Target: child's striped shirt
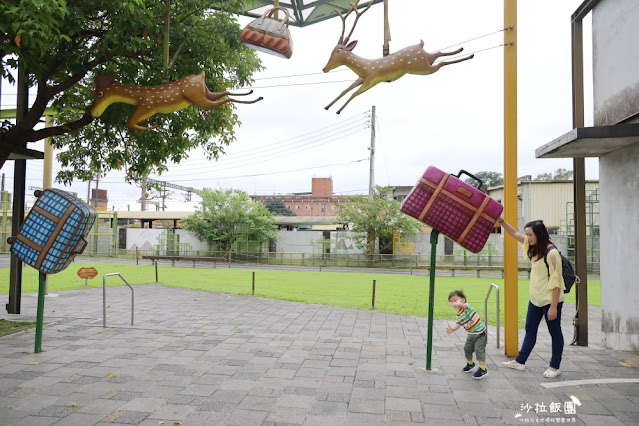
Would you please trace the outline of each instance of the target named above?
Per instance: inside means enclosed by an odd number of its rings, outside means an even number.
[[[473,307],[466,303],[463,310],[458,311],[457,316],[457,323],[464,327],[466,331],[470,334],[479,334],[483,333],[486,329],[485,325]]]

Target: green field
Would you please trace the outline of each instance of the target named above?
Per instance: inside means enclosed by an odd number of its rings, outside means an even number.
[[[371,310],[373,280],[376,281],[375,311],[426,317],[427,310],[429,277],[378,273],[301,272],[286,270],[255,270],[255,296],[260,297],[312,303],[367,310]],[[252,290],[252,273],[251,269],[203,268],[191,268],[159,266],[159,283],[164,285],[235,294],[250,295]],[[98,263],[94,264],[76,263],[60,273],[49,276],[49,292],[68,290],[101,287],[103,274],[119,272],[133,285],[155,283],[155,268],[150,265],[106,264]],[[460,289],[464,291],[469,302],[484,316],[484,303],[491,281],[500,287],[501,322],[503,326],[504,298],[503,278],[436,277],[434,319],[454,320],[456,312],[445,303],[451,290]],[[523,329],[528,301],[528,280],[520,280],[518,286],[518,301],[519,327]],[[24,267],[22,292],[37,292],[38,282],[38,272],[32,268]],[[600,305],[600,281],[591,281],[589,285],[589,305]],[[88,281],[88,286],[77,275],[78,268],[93,266],[98,270],[99,276]],[[7,294],[9,285],[9,269],[0,269],[0,293]],[[495,324],[495,291],[493,290],[488,304],[490,324]],[[107,286],[125,285],[118,277],[108,277]],[[575,290],[566,297],[566,302],[574,303]]]

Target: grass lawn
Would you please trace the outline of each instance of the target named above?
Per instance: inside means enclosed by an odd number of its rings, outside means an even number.
[[[373,279],[376,283],[375,310],[406,315],[427,316],[429,277],[405,275],[370,273],[300,272],[295,271],[257,270],[255,274],[255,295],[261,297],[320,304],[367,310],[371,309]],[[190,268],[159,266],[159,283],[163,285],[245,295],[251,294],[252,274],[251,269],[203,268]],[[49,292],[102,286],[102,276],[107,273],[120,272],[132,285],[155,283],[155,268],[150,265],[104,264],[73,264],[63,272],[49,276]],[[491,282],[500,286],[501,322],[503,326],[503,309],[504,285],[502,278],[437,277],[435,284],[434,318],[454,321],[455,311],[446,304],[447,297],[451,290],[460,289],[464,291],[469,302],[484,316],[484,301]],[[528,302],[528,280],[520,280],[518,284],[518,305],[519,327],[523,329]],[[37,292],[38,282],[38,272],[32,268],[25,267],[23,274],[22,292]],[[100,274],[85,285],[85,280],[77,277],[77,269],[94,265]],[[589,284],[589,304],[600,305],[600,283],[592,280]],[[9,269],[0,269],[0,293],[7,294],[9,285]],[[495,324],[495,291],[493,290],[488,304],[490,324]],[[119,277],[108,277],[106,285],[125,285]],[[566,296],[566,302],[574,303],[575,290]]]
[[[0,337],[15,333],[20,331],[25,330],[36,327],[36,322],[31,322],[9,321],[4,319],[0,319]]]

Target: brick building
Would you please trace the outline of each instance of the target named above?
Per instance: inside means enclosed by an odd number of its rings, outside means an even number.
[[[343,197],[333,196],[333,183],[332,178],[328,178],[312,178],[312,187],[310,193],[277,194],[278,195],[254,195],[250,196],[253,200],[266,202],[265,201],[271,199],[281,199],[285,206],[297,216],[338,216],[338,204],[348,201]]]

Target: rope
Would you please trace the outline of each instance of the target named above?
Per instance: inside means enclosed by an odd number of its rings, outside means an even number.
[[[448,49],[452,47],[460,45],[468,42],[477,40],[488,36],[512,29],[514,27],[507,27],[509,28],[505,28],[489,33],[470,39],[463,41],[459,43],[453,44],[449,46],[439,49],[440,51],[443,50]]]

